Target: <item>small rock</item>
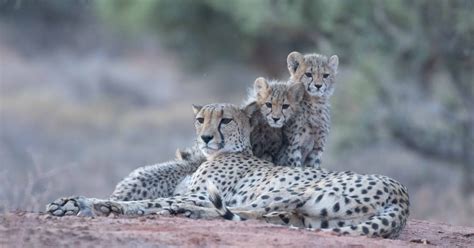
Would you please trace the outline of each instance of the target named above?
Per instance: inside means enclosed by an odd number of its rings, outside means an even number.
[[[429,240],[425,239],[413,239],[409,241],[413,243],[418,243],[427,245],[428,244],[432,244]]]
[[[49,220],[54,218],[50,215],[45,215],[40,217],[43,219]]]

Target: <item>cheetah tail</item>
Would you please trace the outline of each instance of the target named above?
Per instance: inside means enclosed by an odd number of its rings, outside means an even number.
[[[224,200],[223,200],[219,191],[215,185],[210,181],[208,179],[207,183],[208,197],[216,209],[219,215],[221,215],[224,219],[236,221],[242,221],[246,219],[230,211],[226,206]]]
[[[327,232],[337,233],[345,235],[355,236],[364,235],[372,237],[394,238],[398,237],[401,231],[404,227],[407,221],[408,213],[408,207],[404,208],[403,206],[394,204],[385,207],[382,212],[370,218],[366,221],[356,225],[345,226],[338,228],[327,228],[319,229],[320,231]]]

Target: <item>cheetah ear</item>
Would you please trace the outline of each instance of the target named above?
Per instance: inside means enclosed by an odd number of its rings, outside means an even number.
[[[304,57],[301,53],[294,51],[287,56],[287,65],[290,75],[293,76],[296,72],[299,67],[304,61]]]
[[[183,155],[184,155],[182,151],[178,148],[175,153],[176,159],[181,161],[184,160]]]
[[[190,153],[186,151],[183,151],[178,148],[175,153],[176,159],[181,161],[188,160],[189,160],[190,156]]]
[[[303,83],[295,83],[291,85],[288,90],[288,98],[291,102],[295,103],[299,103],[303,98],[305,91],[305,89]]]
[[[331,69],[332,71],[333,69],[334,73],[337,73],[338,63],[339,63],[338,61],[338,57],[337,55],[333,55],[329,58],[328,65]]]
[[[204,106],[192,104],[192,108],[195,116],[196,114],[197,116],[197,114],[203,107]]]
[[[257,94],[260,94],[260,92],[265,91],[269,88],[268,83],[266,79],[262,77],[260,77],[256,79],[254,83],[254,89]]]
[[[254,101],[250,103],[243,107],[242,110],[246,116],[250,118],[254,113],[255,112],[257,111],[257,103]]]

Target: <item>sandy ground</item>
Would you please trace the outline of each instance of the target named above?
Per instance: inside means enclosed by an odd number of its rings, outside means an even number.
[[[296,230],[255,221],[235,222],[220,220],[207,221],[201,220],[194,220],[178,217],[172,218],[168,217],[154,216],[131,219],[108,217],[89,218],[71,217],[53,217],[43,214],[19,212],[0,215],[0,247],[99,247],[103,246],[114,247],[259,247],[362,247],[414,247],[423,246],[460,247],[474,247],[474,228],[449,225],[418,220],[411,220],[398,240],[389,240],[361,237],[338,237],[333,235],[301,230]]]

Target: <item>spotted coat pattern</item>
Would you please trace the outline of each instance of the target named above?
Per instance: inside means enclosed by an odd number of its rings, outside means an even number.
[[[297,52],[293,52],[288,55],[287,63],[290,74],[289,84],[295,84],[302,83],[305,89],[305,93],[301,105],[301,111],[292,118],[283,128],[283,132],[286,139],[280,152],[278,162],[290,166],[305,166],[319,168],[322,161],[322,156],[330,129],[330,105],[329,100],[334,91],[335,83],[335,76],[337,72],[338,62],[338,58],[335,54],[328,59],[325,55],[313,54],[303,55]]]
[[[137,201],[118,201],[94,199],[70,198],[65,200],[66,204],[77,206],[82,209],[89,208],[94,215],[106,215],[113,213],[118,215],[137,216],[158,213],[178,214],[182,213],[195,218],[212,218],[221,217],[232,220],[236,215],[256,218],[266,218],[274,223],[298,226],[346,235],[366,235],[372,237],[381,237],[392,238],[398,235],[405,225],[409,214],[409,200],[406,188],[398,182],[388,177],[377,175],[363,175],[348,171],[344,172],[333,172],[321,169],[311,168],[275,166],[271,162],[257,158],[251,154],[250,137],[250,125],[247,109],[241,110],[237,107],[229,104],[209,104],[196,110],[196,130],[198,137],[206,136],[198,143],[207,159],[192,176],[191,185],[187,192],[177,196]],[[47,209],[52,214],[62,208],[57,204],[51,204]],[[213,144],[208,137],[211,133],[220,135]],[[215,192],[219,192],[219,197],[215,198]]]
[[[268,81],[263,78],[257,78],[254,84],[254,88],[249,95],[247,102],[256,104],[256,111],[252,114],[250,119],[252,130],[250,137],[251,141],[253,154],[258,157],[280,165],[277,159],[283,143],[283,131],[282,127],[292,118],[294,113],[300,111],[300,104],[304,90],[302,85],[295,85],[291,86],[285,82],[275,81]]]

